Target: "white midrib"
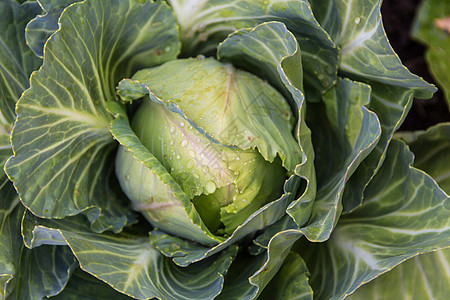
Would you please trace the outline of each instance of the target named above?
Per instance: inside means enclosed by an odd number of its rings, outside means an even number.
[[[199,13],[197,12],[202,9],[208,0],[185,0],[187,1],[179,0],[169,0],[170,3],[182,28],[190,28],[191,23],[195,20],[195,16]]]
[[[109,129],[109,123],[106,119],[96,117],[91,114],[79,111],[70,109],[58,108],[39,107],[39,106],[28,105],[27,107],[35,110],[44,112],[48,114],[52,114],[66,117],[67,120],[71,120],[80,123],[84,124],[89,125],[96,128],[102,128]]]
[[[353,52],[353,50],[362,45],[367,40],[371,38],[375,33],[377,29],[377,25],[367,32],[363,31],[358,34],[351,42],[347,44],[342,48],[341,55],[343,56],[347,55],[352,52]]]
[[[147,248],[142,249],[142,253],[137,256],[131,268],[129,269],[128,274],[129,274],[126,281],[124,285],[124,290],[126,291],[129,289],[133,282],[135,282],[142,272],[143,272],[147,273],[148,267],[150,263],[150,261],[152,257],[152,253],[151,249]]]

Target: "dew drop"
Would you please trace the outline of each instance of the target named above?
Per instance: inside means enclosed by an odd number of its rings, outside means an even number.
[[[205,187],[207,192],[209,193],[213,193],[216,189],[216,185],[213,181],[209,181],[207,182]]]
[[[169,145],[173,145],[174,143],[174,141],[172,139],[169,143]]]
[[[192,169],[192,168],[194,165],[194,161],[192,160],[188,160],[188,162],[186,164],[186,168],[188,169]]]
[[[354,20],[355,24],[359,24],[361,20],[361,18],[360,17],[356,17]]]
[[[170,133],[174,133],[175,131],[175,127],[172,126],[169,130]]]
[[[202,171],[205,173],[207,173],[209,170],[208,166],[204,165],[202,167]]]
[[[190,156],[194,158],[195,156],[195,152],[192,150],[189,152]]]
[[[199,179],[199,175],[195,173],[193,174],[194,178]]]
[[[240,157],[238,156],[234,159],[237,161],[241,160],[240,159]]]
[[[179,124],[180,127],[184,127],[185,125],[185,123],[181,121]]]
[[[188,145],[188,141],[187,140],[183,140],[181,143],[181,147],[186,147]]]
[[[181,157],[178,153],[176,156],[176,160],[177,158],[178,160],[182,158]]]

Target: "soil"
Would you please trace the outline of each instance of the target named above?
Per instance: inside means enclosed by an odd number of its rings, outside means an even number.
[[[413,73],[423,78],[428,82],[437,85],[435,81],[429,72],[426,62],[424,58],[425,47],[417,42],[411,40],[410,35],[411,26],[419,4],[421,0],[385,0],[382,5],[381,12],[386,33],[393,48],[400,58],[405,66]],[[431,99],[427,100],[414,99],[414,102],[410,112],[399,130],[423,130],[437,123],[441,122],[450,121],[450,115],[449,110],[446,105],[443,93],[439,90]]]

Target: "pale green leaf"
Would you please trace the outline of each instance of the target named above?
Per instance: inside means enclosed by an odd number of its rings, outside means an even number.
[[[24,204],[38,216],[50,218],[60,218],[85,211],[95,230],[99,231],[111,228],[117,232],[126,224],[129,211],[121,201],[125,198],[114,190],[118,183],[109,183],[114,166],[110,163],[116,146],[109,131],[109,124],[112,118],[105,108],[105,102],[115,98],[115,86],[117,81],[138,68],[161,63],[176,56],[179,48],[178,35],[173,15],[167,5],[161,2],[111,1],[106,6],[102,1],[93,0],[73,4],[64,10],[59,20],[61,26],[46,42],[43,67],[31,76],[31,88],[24,93],[17,107],[18,120],[15,124],[12,136],[14,155],[7,163],[7,172],[19,193]]]
[[[410,166],[412,162],[412,155],[403,143],[394,140],[390,144],[384,164],[366,190],[363,205],[351,213],[341,218],[338,225],[327,242],[319,244],[306,244],[298,251],[304,258],[312,275],[311,284],[317,299],[342,299],[353,292],[361,285],[388,271],[405,260],[419,254],[450,246],[450,214],[449,197],[436,184],[433,179],[421,171]]]
[[[189,55],[193,53],[207,53],[216,48],[217,44],[229,34],[237,29],[253,27],[264,22],[277,21],[284,23],[295,36],[302,50],[303,67],[306,72],[304,76],[308,97],[312,100],[331,87],[336,79],[338,60],[338,52],[337,48],[326,31],[322,29],[314,17],[309,3],[305,0],[298,1],[290,0],[276,0],[272,1],[256,0],[237,0],[225,2],[218,0],[205,0],[192,2],[188,0],[168,0],[176,13],[181,32],[181,36],[183,43],[183,51]]]

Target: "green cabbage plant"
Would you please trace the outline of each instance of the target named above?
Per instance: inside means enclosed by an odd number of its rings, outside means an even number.
[[[450,230],[450,124],[440,124],[427,131],[394,135],[408,113],[413,97],[430,98],[437,89],[408,71],[389,45],[381,21],[379,0],[232,0],[167,0],[49,0],[25,1],[1,0],[0,5],[0,153],[5,172],[0,179],[0,296],[4,299],[223,299],[372,299],[444,299],[448,295]]]

